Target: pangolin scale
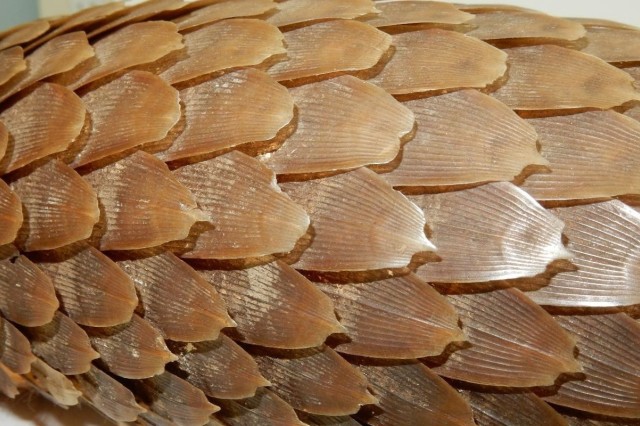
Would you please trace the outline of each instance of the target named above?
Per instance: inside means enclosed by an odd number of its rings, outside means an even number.
[[[471,6],[419,0],[153,0],[132,6],[117,1],[58,18],[37,20],[0,33],[0,392],[12,399],[21,392],[38,392],[60,406],[88,405],[115,423],[194,426],[205,425],[557,426],[640,425],[640,28],[600,20],[563,19],[512,6]]]

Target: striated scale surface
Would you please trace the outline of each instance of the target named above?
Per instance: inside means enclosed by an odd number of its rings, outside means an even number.
[[[26,251],[55,249],[87,238],[91,235],[95,224],[98,222],[100,214],[96,192],[74,170],[58,160],[52,160],[27,175],[18,179],[10,185],[22,202],[25,219],[17,240],[18,245]]]
[[[470,283],[528,277],[543,273],[551,262],[570,257],[562,242],[561,235],[564,225],[562,221],[543,208],[529,195],[511,183],[501,182],[455,192],[412,196],[408,197],[424,211],[431,232],[430,237],[438,249],[437,254],[442,261],[428,263],[419,267],[417,275],[431,282],[447,282]]]
[[[0,316],[0,363],[8,368],[12,372],[18,374],[23,374],[28,373],[31,369],[31,364],[35,361],[35,357],[31,350],[30,342],[24,334],[8,321]]]
[[[0,362],[0,393],[9,398],[13,400],[21,393],[16,382],[15,378],[20,376],[13,372],[8,369],[5,365]]]
[[[182,0],[150,0],[133,4],[128,7],[123,15],[119,14],[119,16],[112,20],[106,22],[102,25],[92,30],[88,35],[93,38],[114,29],[123,27],[127,24],[131,24],[153,18],[165,12],[170,12],[181,9],[189,3]]]
[[[371,0],[325,0],[321,2],[317,2],[313,0],[289,0],[284,2],[279,2],[277,12],[267,18],[267,21],[279,27],[285,27],[293,25],[333,19],[353,19],[377,13],[377,9]]]
[[[86,328],[92,345],[100,355],[101,361],[111,373],[124,378],[133,379],[139,379],[148,378],[162,373],[166,363],[177,360],[175,356],[168,349],[159,331],[148,322],[135,313],[130,322],[113,327],[95,328]]]
[[[0,159],[0,174],[11,172],[32,162],[58,152],[66,150],[80,134],[85,122],[85,107],[79,97],[71,91],[61,86],[54,84],[46,83],[41,85],[7,109],[0,113],[0,119],[6,127],[9,135],[9,141],[5,153],[0,146],[0,151],[4,152],[4,157]]]
[[[464,331],[471,345],[452,353],[444,363],[433,368],[435,372],[445,377],[483,385],[513,387],[551,386],[560,374],[582,372],[581,363],[574,358],[574,347],[576,343],[573,337],[562,329],[552,316],[530,300],[525,294],[515,288],[484,293],[468,295],[450,296],[449,299],[459,313]]]
[[[200,8],[186,15],[181,16],[173,20],[177,25],[179,30],[183,31],[225,19],[240,17],[251,17],[266,14],[275,10],[278,5],[272,0],[228,0],[215,2],[211,5]]]
[[[17,324],[29,327],[41,326],[50,322],[58,308],[59,304],[52,282],[42,271],[25,256],[21,256],[18,250],[12,245],[0,246],[0,310],[5,318]]]
[[[403,95],[415,93],[439,91],[464,88],[483,88],[493,83],[504,75],[507,69],[505,53],[479,40],[460,33],[438,29],[426,30],[395,34],[392,43],[396,52],[380,73],[368,81],[380,86],[392,95]]]
[[[3,85],[13,77],[27,68],[27,64],[24,58],[24,53],[22,48],[18,46],[4,50],[0,50],[0,85]]]
[[[320,347],[294,351],[267,352],[263,353],[257,348],[253,353],[262,373],[267,377],[272,384],[272,389],[295,409],[314,414],[336,416],[356,413],[362,405],[378,402],[367,390],[368,383],[364,375],[348,363],[329,347],[324,345]],[[336,394],[341,396],[335,399]]]
[[[336,307],[336,312],[350,340],[335,347],[338,352],[355,355],[378,358],[408,359],[439,355],[450,342],[465,340],[464,336],[458,325],[458,316],[454,308],[434,289],[411,273],[410,275],[363,283],[336,284],[330,283],[315,284],[331,298]]]
[[[288,81],[331,76],[346,73],[352,73],[370,69],[377,64],[390,47],[391,37],[369,25],[357,21],[335,20],[311,25],[284,33],[284,42],[286,46],[287,59],[272,66],[268,73],[278,81]]]
[[[473,19],[473,15],[460,10],[452,4],[438,1],[412,0],[386,0],[382,1],[376,1],[375,6],[379,11],[379,14],[369,17],[360,18],[371,25],[382,28],[415,24],[427,24],[458,25],[463,24]]]
[[[157,327],[165,338],[177,341],[193,341],[216,340],[222,328],[236,325],[227,314],[225,303],[208,282],[188,265],[169,252],[164,252],[153,256],[123,261],[117,263],[131,278],[139,293],[144,307],[145,319]]]
[[[172,172],[176,179],[193,193],[202,211],[210,217],[213,228],[204,229],[196,235],[195,242],[188,242],[181,257],[198,258],[232,259],[261,256],[291,251],[300,237],[306,233],[309,225],[309,218],[306,212],[281,191],[276,182],[274,173],[257,160],[239,152],[234,151],[219,157],[180,168]],[[205,181],[201,176],[208,176]]]
[[[287,349],[298,349],[321,345],[330,334],[342,332],[343,328],[335,317],[333,302],[303,276],[283,262],[277,261],[267,264],[239,270],[198,270],[220,293],[227,303],[230,314],[237,323],[237,328],[232,332],[233,337],[244,342],[257,345]]]
[[[184,130],[173,139],[171,146],[155,155],[165,161],[169,161],[209,154],[243,144],[266,141],[275,138],[282,129],[290,123],[294,115],[294,106],[293,101],[287,90],[262,71],[251,69],[229,72],[220,77],[185,88],[180,91],[180,99],[184,106]]]
[[[15,240],[24,220],[21,201],[12,189],[4,181],[0,179],[0,219],[3,225],[0,229],[0,245],[8,244]]]
[[[637,169],[640,162],[640,147],[637,142],[640,137],[640,122],[613,111],[592,111],[573,115],[532,119],[528,121],[536,130],[540,138],[542,155],[549,160],[551,172],[532,175],[523,183],[523,188],[538,200],[566,200],[599,198],[619,195],[640,193],[640,174]]]
[[[640,354],[637,349],[640,338],[640,324],[624,314],[611,314],[613,315],[556,316],[556,321],[577,339],[578,359],[583,366],[585,379],[563,383],[556,394],[543,398],[551,403],[597,414],[637,419],[640,415]]]
[[[401,139],[412,131],[414,124],[414,115],[378,86],[364,82],[353,76],[342,76],[333,79],[290,89],[297,112],[296,130],[277,151],[263,155],[263,162],[278,174],[296,174],[322,172],[355,168],[371,164],[380,164],[392,161],[399,153]]]
[[[40,19],[13,27],[0,33],[0,51],[8,48],[26,43],[38,37],[50,29],[50,22],[45,19]]]
[[[381,176],[393,186],[441,186],[473,184],[488,181],[512,180],[530,165],[544,166],[549,164],[539,153],[536,144],[538,137],[532,126],[515,114],[511,109],[487,95],[474,90],[464,90],[445,95],[413,100],[403,104],[415,114],[417,125],[415,137],[404,146],[400,163],[397,167]],[[482,121],[482,128],[476,125]]]
[[[591,108],[605,109],[614,107],[640,98],[640,94],[633,89],[633,79],[626,73],[591,55],[554,45],[535,46],[505,49],[508,56],[509,70],[509,79],[492,95],[513,109],[527,111]]]
[[[596,56],[607,62],[618,64],[640,62],[640,29],[631,29],[615,28],[603,26],[587,26],[587,31],[586,36],[588,43],[582,52]]]
[[[79,152],[75,153],[70,164],[75,167],[84,165],[147,143],[163,139],[180,118],[180,101],[178,92],[158,77],[148,72],[132,71],[103,86],[82,96],[82,100],[87,109],[91,125],[77,144]]]
[[[72,320],[82,325],[97,327],[109,327],[129,322],[138,303],[135,289],[132,281],[117,265],[101,252],[84,242],[35,256],[38,265],[50,278],[61,301],[62,309]]]
[[[352,172],[313,181],[280,184],[284,191],[297,203],[303,206],[311,218],[311,242],[294,265],[297,269],[321,271],[356,271],[372,269],[401,268],[409,264],[414,254],[435,249],[424,234],[425,218],[420,209],[400,193],[395,191],[380,177],[368,169],[358,169]]]
[[[371,419],[367,423],[374,426],[408,426],[422,424],[436,424],[444,426],[469,426],[474,425],[472,411],[468,404],[460,394],[443,380],[418,361],[413,361],[382,363],[364,361],[358,364],[359,370],[363,372],[369,381],[373,392],[380,401],[378,405],[383,412]]]
[[[217,400],[222,409],[221,412],[217,413],[217,417],[224,421],[226,425],[233,426],[257,425],[272,426],[302,426],[308,424],[308,422],[303,423],[299,421],[293,408],[273,392],[265,388],[259,388],[256,392],[255,396],[239,400]]]
[[[66,375],[81,374],[88,372],[92,361],[99,358],[99,354],[92,349],[87,333],[66,315],[58,311],[51,322],[42,326],[25,329],[25,333],[29,337],[34,354],[45,361],[48,365]]]
[[[140,151],[118,162],[92,172],[84,177],[93,187],[98,195],[102,218],[94,235],[99,241],[99,248],[103,250],[121,250],[138,249],[156,246],[169,241],[186,238],[195,221],[207,220],[197,208],[196,200],[189,190],[178,182],[163,162],[149,154]],[[140,204],[140,200],[145,200],[145,204]]]

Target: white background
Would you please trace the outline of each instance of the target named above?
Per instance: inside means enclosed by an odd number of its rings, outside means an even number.
[[[0,426],[95,426],[108,424],[90,410],[74,408],[66,411],[55,407],[50,404],[30,395],[20,395],[16,402],[0,397]],[[640,27],[640,0],[608,0],[604,1],[564,0],[504,0],[503,3],[513,4],[546,12],[557,16],[574,17],[588,17],[615,20]],[[51,1],[49,11],[60,12],[53,3],[65,4],[65,1],[41,0],[41,4]],[[500,0],[466,0],[468,4],[496,3]],[[1,13],[10,13],[10,11],[2,10]],[[4,8],[0,0],[0,10]]]

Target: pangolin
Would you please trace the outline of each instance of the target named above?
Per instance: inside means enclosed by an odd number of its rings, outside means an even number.
[[[0,391],[9,397],[35,390],[60,406],[88,405],[114,422],[147,425],[520,426],[639,425],[640,413],[640,116],[640,29],[608,21],[559,18],[509,5],[470,6],[418,0],[151,0],[131,7],[116,1],[67,16],[28,23],[0,33]]]

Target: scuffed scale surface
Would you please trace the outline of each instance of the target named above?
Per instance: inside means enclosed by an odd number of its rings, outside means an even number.
[[[151,0],[131,7],[119,2],[89,8],[71,16],[28,23],[0,33],[0,393],[12,398],[31,390],[64,407],[87,404],[112,421],[157,426],[424,425],[577,426],[640,425],[640,149],[640,29],[597,19],[565,19],[511,6],[468,6],[423,0]]]

